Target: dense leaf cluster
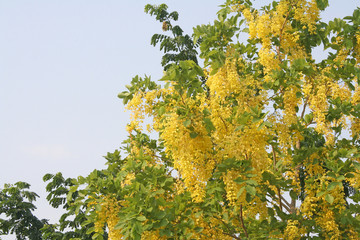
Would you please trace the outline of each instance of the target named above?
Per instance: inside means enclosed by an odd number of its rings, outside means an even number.
[[[106,155],[107,167],[102,170],[95,170],[85,177],[65,179],[61,173],[45,175],[49,205],[65,210],[58,224],[50,224],[45,220],[39,220],[32,213],[37,195],[28,191],[29,185],[21,182],[14,185],[6,185],[0,194],[0,212],[8,218],[0,220],[1,234],[15,233],[19,239],[208,239],[360,239],[360,190],[360,86],[360,9],[355,9],[354,15],[324,23],[316,15],[329,5],[327,0],[275,1],[259,10],[253,8],[250,0],[227,0],[220,10],[214,23],[195,27],[193,36],[185,35],[180,27],[173,24],[179,17],[177,12],[169,12],[166,5],[146,5],[145,12],[153,16],[161,23],[164,34],[155,34],[150,41],[153,46],[159,45],[164,54],[161,64],[164,68],[163,86],[147,77],[136,76],[119,96],[133,113],[133,121],[128,125],[129,138],[123,142],[122,148]],[[142,128],[142,119],[149,115],[153,121],[149,128],[159,134],[154,140]],[[320,60],[312,56],[314,48],[320,46],[330,52]],[[197,60],[198,49],[205,66],[201,67]],[[242,34],[250,35],[247,41],[240,42]]]

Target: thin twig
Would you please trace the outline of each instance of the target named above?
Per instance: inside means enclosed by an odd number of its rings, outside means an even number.
[[[246,238],[248,238],[248,235],[247,230],[244,224],[243,217],[242,205],[240,205],[240,218],[241,224],[245,234]]]
[[[272,146],[273,160],[273,165],[275,173],[277,171],[276,166],[276,155],[275,150],[273,145],[270,146]],[[282,201],[281,192],[279,187],[276,187],[278,192],[279,197],[278,200],[279,205],[281,212],[283,207]]]
[[[300,118],[301,120],[304,116],[305,112],[308,102],[308,96],[305,101],[304,105]]]
[[[241,240],[241,238],[236,236],[223,231],[222,233],[231,237],[238,240]]]
[[[221,229],[223,234],[230,236],[238,240],[241,240],[241,238],[233,235],[233,234],[225,232],[225,231]],[[232,232],[228,225],[224,222],[224,220],[217,217],[214,217],[219,220],[223,223],[223,225],[229,230],[227,231]]]
[[[285,208],[285,206],[290,207],[290,203],[284,198],[281,196],[281,198],[285,204],[284,206]]]
[[[290,213],[291,211],[290,207],[285,204],[283,204],[284,209]],[[283,198],[282,197],[282,199],[283,199]]]
[[[271,198],[275,198],[270,200],[273,200],[268,202],[271,202],[271,204],[276,205],[277,200],[278,200],[276,196],[270,196]],[[285,204],[283,204],[284,209],[288,211],[290,214],[291,212],[291,210],[289,206]],[[283,197],[282,200],[284,200]]]
[[[275,172],[276,170],[276,155],[275,150],[273,145],[271,145],[272,149],[273,157],[273,166]]]
[[[228,131],[228,129],[225,121],[222,117],[221,115],[219,116],[225,127],[226,131]]]
[[[291,209],[290,213],[294,214],[296,211],[296,199],[294,199],[292,198],[290,206],[290,211]],[[297,182],[299,182],[300,181],[299,176],[299,170],[301,166],[301,164],[300,164],[295,167],[295,177]],[[300,149],[300,141],[297,141],[296,146],[296,148]]]
[[[280,49],[282,38],[283,31],[285,27],[286,22],[287,22],[290,15],[291,11],[294,6],[296,6],[299,1],[300,0],[297,0],[295,4],[290,6],[289,10],[281,27],[279,35],[279,45],[277,49],[277,53],[279,57],[279,61],[281,62]]]
[[[283,205],[281,200],[282,200],[281,196],[281,192],[279,187],[277,187],[277,189],[279,197],[278,199],[279,203],[280,210],[282,211]]]
[[[290,205],[290,213],[295,213],[296,209],[296,199],[292,199]],[[308,98],[306,98],[303,108],[300,118],[302,119],[304,116],[305,112],[308,102]],[[299,172],[299,170],[301,166],[301,164],[300,164],[295,167],[295,172],[296,180],[299,181],[300,181],[299,176],[298,178]],[[301,147],[301,143],[299,139],[296,143],[296,149],[300,149]]]

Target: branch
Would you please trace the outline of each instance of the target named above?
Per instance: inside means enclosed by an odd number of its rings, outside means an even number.
[[[276,155],[275,150],[273,145],[271,145],[272,147],[273,159],[273,163],[274,171],[277,171],[276,166]],[[281,200],[282,200],[280,188],[278,187],[276,187],[278,192],[279,197],[278,200],[280,209],[282,212],[283,205]]]
[[[286,209],[285,210],[289,212],[290,213],[291,213],[290,204],[291,203],[289,203],[281,196],[282,201],[284,201],[282,206]],[[269,201],[271,204],[276,205],[276,204],[278,200],[279,199],[275,196],[271,196],[270,194],[266,195],[269,196],[271,199],[271,201]]]
[[[285,203],[282,203],[282,207],[284,207],[284,209],[290,213],[291,211],[290,204],[281,196],[280,196],[283,201],[285,201]]]
[[[290,211],[291,209],[290,213],[295,213],[296,209],[296,199],[292,199],[290,205]],[[304,105],[303,110],[300,117],[301,117],[301,120],[304,116],[306,107],[308,102],[308,97],[305,101]],[[297,179],[295,180],[299,181],[299,178],[297,177],[299,174],[299,169],[301,165],[300,164],[296,166],[295,171],[296,175],[295,175]],[[296,143],[296,148],[299,149],[300,149],[301,145],[301,143],[299,139]]]
[[[284,202],[285,203],[284,207],[290,207],[290,203],[284,198],[281,196],[281,198]],[[287,210],[288,210],[288,209],[287,208]]]
[[[276,155],[275,150],[273,145],[271,145],[272,149],[273,157],[273,166],[275,172],[276,170]]]
[[[278,199],[279,203],[280,210],[282,211],[283,205],[281,200],[282,200],[281,196],[281,192],[279,187],[277,187],[277,189],[279,197]]]
[[[292,199],[291,202],[290,207],[290,211],[291,209],[290,213],[294,214],[296,211],[296,199]],[[296,166],[295,171],[296,181],[299,182],[300,180],[298,176],[299,176],[299,170],[301,166],[301,164],[300,164]],[[296,145],[296,146],[299,150],[300,146],[300,141],[298,141]]]
[[[221,115],[219,116],[225,127],[226,131],[228,131],[228,129],[225,121],[222,117]]]
[[[227,235],[234,238],[238,240],[241,240],[241,238],[234,235],[230,233],[228,233],[221,229],[223,234]],[[228,225],[224,222],[224,220],[217,217],[214,217],[219,220],[220,220],[227,229],[231,232],[232,232]]]
[[[295,4],[291,5],[283,23],[280,30],[279,37],[279,45],[277,49],[277,53],[279,57],[280,62],[281,62],[280,49],[282,38],[283,31],[285,27],[285,25],[289,18],[291,11],[294,6],[296,6],[299,1],[300,0],[297,0]]]
[[[242,203],[240,206],[240,221],[246,237],[247,239],[249,237],[247,231],[247,230],[244,224],[243,218]]]
[[[294,6],[296,6],[299,1],[300,0],[297,0],[295,4],[290,6],[289,10],[286,17],[285,18],[285,19],[280,30],[280,38],[281,40],[281,36],[284,29],[286,23],[290,15],[291,11]]]
[[[236,236],[223,231],[222,233],[231,237],[234,239],[241,240],[241,238]]]
[[[308,96],[305,101],[304,105],[300,118],[302,119],[304,116],[305,112],[308,102]]]
[[[171,176],[172,171],[175,170],[174,168],[170,170],[167,175],[170,176]]]

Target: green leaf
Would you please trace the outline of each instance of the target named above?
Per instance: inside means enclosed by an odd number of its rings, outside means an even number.
[[[292,190],[291,189],[290,193],[289,193],[291,198],[295,200],[299,197],[298,196],[296,192]]]
[[[306,114],[305,116],[305,120],[304,118],[306,124],[310,124],[312,122],[313,118],[313,114],[311,112],[310,114]]]
[[[95,227],[91,227],[87,229],[86,234],[90,234],[94,232],[95,231]]]
[[[252,186],[248,185],[246,185],[245,188],[247,192],[248,193],[253,196],[257,195],[256,194],[256,188]]]
[[[322,191],[316,194],[318,195],[315,196],[319,197],[323,196],[326,192],[327,191]]]
[[[338,181],[342,181],[346,180],[344,176],[342,175],[341,175],[336,178]],[[340,183],[338,184],[342,185],[342,183]]]
[[[342,186],[342,183],[340,182],[332,182],[328,185],[327,190],[330,191],[334,189],[338,186]]]
[[[133,225],[132,232],[131,230],[132,239],[136,240],[140,240],[141,238],[142,230],[143,232],[142,225],[138,222],[137,222]]]
[[[97,240],[102,240],[103,238],[102,234],[100,233],[95,233],[92,237],[92,239]]]
[[[190,132],[190,137],[192,138],[196,138],[198,135],[198,133],[194,132]]]
[[[237,194],[237,198],[239,198],[241,196],[245,189],[245,187],[244,187],[240,188],[240,189]]]
[[[316,0],[317,5],[320,10],[324,10],[325,8],[329,6],[328,1],[329,0]]]
[[[235,179],[234,178],[234,182],[238,183],[239,184],[244,182],[245,180],[240,177],[239,177]]]
[[[184,121],[183,124],[185,127],[189,127],[191,123],[191,121],[192,120],[188,119]]]
[[[146,219],[146,217],[142,215],[140,217],[139,215],[136,219],[139,221],[145,221]]]
[[[161,220],[160,223],[159,227],[163,227],[169,224],[169,221],[165,218]]]
[[[156,215],[157,219],[163,219],[166,215],[167,214],[163,211],[159,211],[161,212],[158,212],[157,217]]]
[[[250,185],[254,186],[258,186],[258,185],[257,181],[256,181],[252,179],[248,179],[250,180],[246,180],[245,182]]]
[[[353,163],[354,167],[358,170],[360,170],[360,163],[353,161]]]
[[[214,129],[215,131],[215,128],[210,118],[204,118],[205,127],[209,133],[213,131]]]
[[[334,201],[334,197],[332,195],[328,194],[325,196],[325,200],[329,203],[332,204]]]
[[[160,116],[164,114],[166,109],[165,108],[164,106],[161,106],[158,111],[158,112]]]
[[[166,229],[160,229],[160,236],[164,236],[171,237],[173,234],[169,228],[164,228]]]

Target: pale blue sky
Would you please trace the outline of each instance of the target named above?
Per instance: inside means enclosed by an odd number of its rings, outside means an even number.
[[[110,0],[104,1],[92,0],[62,1],[36,0],[31,1],[9,0],[1,0],[0,5],[0,153],[1,160],[0,177],[0,185],[22,181],[30,182],[32,190],[40,194],[41,198],[37,204],[39,208],[37,212],[43,218],[52,218],[57,212],[46,206],[45,194],[45,185],[42,181],[43,174],[61,172],[67,177],[75,177],[79,175],[86,175],[95,168],[100,169],[104,168],[105,160],[101,157],[117,149],[126,138],[125,126],[129,119],[123,108],[122,101],[116,97],[136,74],[142,75],[147,74],[156,79],[162,76],[161,55],[158,49],[150,45],[150,38],[155,33],[162,32],[161,25],[154,18],[144,13],[144,6],[148,3],[158,4],[165,2],[169,4],[169,10],[178,10],[180,14],[180,23],[188,33],[194,25],[212,22],[218,9],[219,1],[181,1],[130,1]]]
[[[41,218],[54,218],[58,213],[46,206],[44,184],[41,177],[47,173],[63,172],[66,177],[85,175],[94,169],[103,169],[105,161],[102,156],[116,149],[126,137],[125,126],[129,118],[117,96],[136,74],[142,75],[147,74],[158,80],[162,73],[160,62],[162,54],[158,49],[149,45],[152,34],[161,32],[161,25],[152,17],[144,13],[144,6],[148,3],[158,4],[167,3],[170,10],[177,10],[180,15],[179,23],[188,34],[194,25],[212,22],[222,1],[214,0],[191,1],[187,0],[180,1],[170,0],[164,1],[138,0],[134,1],[114,0],[101,1],[97,0],[31,0],[0,0],[0,156],[1,160],[0,177],[0,185],[22,181],[30,182],[32,190],[40,194],[41,198],[37,204],[39,208],[37,212]],[[331,6],[323,17],[327,19],[349,15],[355,7],[360,5],[358,0],[331,0]],[[270,1],[255,1],[262,3]]]

